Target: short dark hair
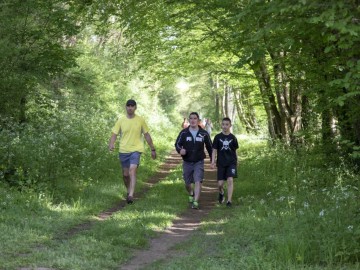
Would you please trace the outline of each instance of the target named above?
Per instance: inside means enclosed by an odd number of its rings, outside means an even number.
[[[189,119],[191,115],[196,115],[198,119],[200,119],[199,114],[196,112],[191,112],[189,115]]]
[[[132,99],[130,99],[126,102],[126,106],[136,106],[136,101]]]
[[[224,121],[229,121],[231,125],[231,119],[229,117],[225,117],[221,120]]]

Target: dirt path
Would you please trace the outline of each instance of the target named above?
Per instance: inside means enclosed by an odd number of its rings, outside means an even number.
[[[172,249],[175,245],[189,238],[192,232],[200,226],[201,221],[210,211],[216,203],[217,185],[215,178],[215,171],[210,168],[209,159],[205,163],[205,178],[200,199],[200,210],[195,210],[190,208],[186,211],[174,221],[172,226],[168,228],[150,241],[150,248],[146,250],[140,250],[135,252],[133,257],[125,264],[120,267],[120,269],[140,269],[158,260],[171,257],[180,254]],[[136,192],[134,199],[137,200],[145,196],[146,192],[157,183],[167,177],[172,169],[181,164],[182,160],[178,153],[174,150],[159,168],[156,174],[147,181],[142,189]],[[95,223],[110,218],[112,214],[119,211],[127,205],[124,199],[110,208],[98,214],[96,221],[89,221],[78,225],[72,228],[68,231],[55,237],[54,240],[62,241],[91,228]],[[34,268],[25,267],[23,268],[18,268],[18,270],[34,270]],[[55,270],[51,268],[40,268],[35,268],[37,270]],[[186,203],[186,193],[184,187],[184,203]],[[36,247],[37,250],[42,247]]]
[[[144,187],[139,191],[134,194],[134,200],[137,200],[143,197],[150,188],[160,181],[166,178],[172,169],[176,167],[181,164],[182,160],[178,153],[173,149],[168,158],[164,162],[158,169],[155,175],[148,179],[146,183],[144,183]],[[114,213],[119,211],[127,205],[126,200],[121,200],[110,208],[102,212],[97,215],[97,221],[89,221],[78,225],[72,228],[64,234],[56,237],[56,239],[62,239],[69,238],[82,231],[90,229],[93,225],[96,222],[108,219]]]
[[[118,269],[125,270],[139,269],[148,266],[156,261],[170,258],[174,256],[178,256],[179,252],[172,250],[174,246],[186,240],[191,236],[192,232],[198,228],[203,219],[217,203],[217,189],[216,172],[210,168],[208,159],[205,163],[205,180],[203,184],[200,200],[200,210],[195,210],[190,208],[186,211],[174,221],[172,226],[168,228],[157,237],[151,240],[149,249],[136,251],[133,257],[125,264]],[[185,189],[184,191],[184,202],[185,204],[187,199]]]

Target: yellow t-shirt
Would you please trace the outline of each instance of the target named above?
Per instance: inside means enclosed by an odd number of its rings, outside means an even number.
[[[130,119],[125,116],[117,120],[112,130],[113,134],[120,135],[120,143],[119,152],[122,153],[140,152],[144,152],[143,134],[148,133],[149,129],[145,121],[142,117],[136,115]]]

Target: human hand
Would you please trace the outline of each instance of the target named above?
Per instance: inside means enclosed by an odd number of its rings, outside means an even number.
[[[180,154],[184,156],[185,154],[186,156],[186,149],[185,149],[182,147],[180,151]]]
[[[151,155],[152,159],[156,159],[156,155],[157,157],[156,152],[157,151],[151,151]]]
[[[214,169],[215,169],[216,165],[215,167],[215,163],[212,162],[211,164],[211,168]]]
[[[113,151],[115,147],[113,143],[110,143],[109,146],[109,151]]]

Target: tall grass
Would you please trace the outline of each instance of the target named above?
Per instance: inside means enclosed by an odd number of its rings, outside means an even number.
[[[252,142],[240,140],[241,148],[239,152],[240,156],[239,177],[234,183],[235,187],[234,197],[236,201],[232,209],[227,209],[222,206],[215,210],[194,239],[179,248],[188,251],[186,257],[152,265],[149,269],[287,269],[360,269],[360,216],[359,175],[339,160],[336,167],[327,162],[327,157],[320,153],[304,149],[268,148],[265,142]]]
[[[90,106],[83,110],[70,110],[56,111],[57,115],[53,120],[47,119],[41,124],[14,125],[0,130],[0,226],[1,234],[0,269],[6,265],[16,265],[16,260],[35,263],[34,258],[29,255],[38,245],[40,249],[49,249],[48,245],[52,245],[53,239],[61,235],[74,225],[94,219],[94,215],[112,206],[126,195],[126,190],[122,182],[120,167],[116,151],[109,153],[107,145],[114,119],[113,115],[100,112]],[[172,147],[172,138],[175,136],[168,131],[165,136],[158,127],[151,133],[157,149],[158,159],[154,160],[150,159],[150,150],[146,146],[146,151],[141,158],[141,164],[138,172],[137,191],[142,187],[144,182],[156,172],[156,168],[165,158]]]
[[[186,194],[181,177],[181,169],[177,168],[171,173],[168,178],[157,185],[148,192],[145,198],[138,200],[132,205],[126,207],[105,221],[99,221],[93,216],[88,216],[86,221],[93,220],[94,226],[68,238],[61,238],[62,234],[79,220],[79,216],[84,218],[84,205],[80,204],[68,207],[51,205],[46,206],[36,205],[29,211],[18,211],[14,210],[22,207],[15,203],[13,208],[1,212],[5,215],[0,225],[2,231],[1,238],[0,269],[19,269],[19,267],[50,267],[58,269],[95,269],[115,269],[131,256],[134,249],[145,248],[148,244],[150,237],[155,236],[156,231],[160,231],[171,224],[173,219],[188,207]],[[94,196],[93,203],[98,199]],[[99,195],[103,190],[93,195]],[[24,198],[19,198],[21,203]],[[92,208],[90,203],[87,207]]]
[[[216,208],[193,239],[179,247],[188,254],[181,258],[156,263],[148,269],[345,269],[359,269],[360,234],[359,176],[340,159],[337,166],[327,162],[327,157],[322,153],[306,149],[268,148],[266,141],[240,138],[240,151],[239,178],[235,180],[234,207],[230,209],[220,206]],[[179,203],[185,194],[181,177],[181,170],[176,170],[169,179],[150,191],[146,198],[92,228],[68,240],[60,241],[55,239],[73,226],[84,221],[94,220],[94,215],[125,196],[125,191],[121,183],[119,164],[115,153],[108,154],[105,141],[97,150],[101,168],[97,169],[99,163],[87,164],[89,169],[75,168],[75,176],[68,175],[61,187],[61,177],[54,179],[53,187],[32,189],[26,186],[0,184],[0,240],[1,244],[0,265],[6,269],[16,269],[22,266],[55,267],[59,269],[112,269],[131,256],[131,248],[144,248],[155,231],[168,225],[174,217],[186,208],[186,204]],[[139,185],[152,174],[159,161],[150,160],[149,154],[144,154],[139,173]],[[171,139],[154,135],[160,155],[164,155],[171,145]],[[24,147],[28,144],[12,147]]]

